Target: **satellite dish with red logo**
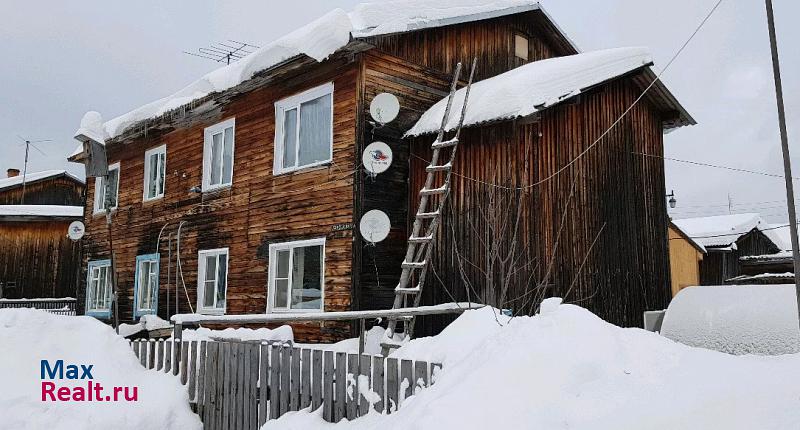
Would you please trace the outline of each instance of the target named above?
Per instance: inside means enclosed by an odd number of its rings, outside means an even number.
[[[393,158],[393,154],[391,149],[385,142],[376,141],[366,147],[362,155],[362,162],[365,168],[370,174],[375,175],[385,172],[391,165]]]

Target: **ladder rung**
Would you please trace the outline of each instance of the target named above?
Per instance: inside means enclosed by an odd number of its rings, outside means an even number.
[[[419,287],[416,287],[412,288],[396,288],[395,291],[396,293],[405,294],[418,294],[420,291]]]
[[[438,211],[430,212],[418,212],[416,215],[417,218],[430,219],[439,216],[440,212],[437,210]]]
[[[451,169],[452,165],[449,163],[442,165],[430,165],[426,167],[426,171],[429,172],[434,172],[447,171]]]
[[[430,195],[443,194],[447,192],[447,184],[446,184],[442,186],[442,187],[434,189],[423,189],[420,191],[420,195]]]
[[[418,244],[423,243],[427,243],[433,240],[433,236],[426,236],[422,237],[412,236],[413,237],[409,237],[408,242]]]
[[[424,268],[426,263],[425,261],[419,262],[410,262],[404,261],[401,265],[402,268],[407,269],[420,269]]]
[[[441,142],[435,142],[432,144],[432,148],[435,149],[439,149],[454,146],[458,144],[458,140],[459,139],[455,138],[453,139]]]

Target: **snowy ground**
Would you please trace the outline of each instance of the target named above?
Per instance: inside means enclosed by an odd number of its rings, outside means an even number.
[[[467,312],[437,337],[415,340],[397,351],[396,355],[444,362],[444,367],[434,386],[412,398],[394,415],[375,414],[350,422],[324,423],[318,411],[292,413],[268,424],[268,428],[299,429],[334,427],[361,429],[581,429],[800,429],[800,354],[768,357],[754,356],[735,356],[678,344],[657,334],[637,329],[623,329],[607,323],[582,308],[550,301],[543,305],[543,315],[508,319],[488,308]]]
[[[0,429],[70,430],[91,428],[120,430],[135,429],[201,429],[201,424],[197,416],[190,411],[186,390],[174,377],[152,370],[144,369],[134,355],[126,340],[116,335],[110,327],[90,317],[61,316],[30,309],[0,309],[0,420]],[[137,401],[104,401],[42,401],[42,388],[44,380],[54,383],[60,388],[69,388],[72,394],[77,393],[75,387],[87,387],[88,382],[101,383],[104,394],[111,394],[114,386],[137,388]],[[68,364],[91,366],[92,380],[41,379],[41,360],[47,360],[54,367],[57,360],[63,360],[65,368]]]

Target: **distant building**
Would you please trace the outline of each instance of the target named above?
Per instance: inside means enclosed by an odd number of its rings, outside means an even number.
[[[773,254],[778,253],[782,248],[775,242],[779,242],[769,234],[770,225],[765,222],[759,214],[749,213],[674,220],[674,224],[689,235],[693,239],[705,247],[707,253],[700,265],[700,285],[723,285],[727,280],[741,276],[740,257]]]
[[[24,183],[18,169],[9,169],[7,178],[0,179],[0,299],[76,297],[77,278],[80,272],[80,244],[67,239],[67,228],[72,221],[83,219],[83,193],[85,186],[83,181],[63,170],[53,170],[26,174]]]
[[[673,222],[670,222],[668,231],[669,245],[671,280],[671,290],[673,298],[681,289],[691,286],[700,285],[700,266],[707,251],[705,247],[697,241],[693,239],[684,231]]]

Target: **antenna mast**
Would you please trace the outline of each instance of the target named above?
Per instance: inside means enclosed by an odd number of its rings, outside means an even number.
[[[22,186],[22,191],[20,201],[20,205],[24,204],[24,200],[26,191],[26,184],[27,168],[29,157],[29,150],[31,146],[38,151],[43,155],[47,155],[43,151],[34,145],[34,143],[46,142],[50,142],[50,139],[41,140],[33,142],[20,136],[17,136],[24,141],[25,145],[25,154],[23,171]]]
[[[252,53],[259,48],[258,46],[242,42],[235,41],[230,39],[225,42],[214,43],[207,47],[198,48],[197,52],[190,52],[184,51],[185,54],[207,59],[217,62],[224,62],[229,65],[233,61],[237,61]]]

